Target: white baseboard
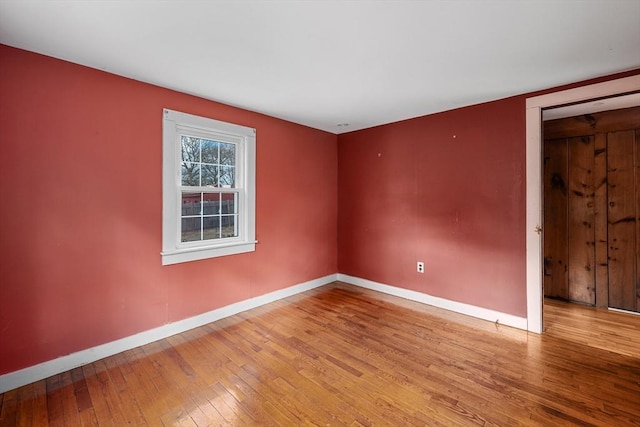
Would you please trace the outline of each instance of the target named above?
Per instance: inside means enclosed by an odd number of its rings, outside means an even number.
[[[350,284],[372,290],[396,296],[413,301],[433,306],[466,315],[521,329],[527,330],[527,318],[520,317],[488,309],[433,296],[415,291],[396,287],[364,279],[343,274],[338,274],[338,280]]]
[[[32,366],[16,371],[0,375],[0,394],[8,391],[49,377],[101,359],[134,348],[228,317],[247,310],[254,308],[291,296],[337,281],[337,274],[333,274],[316,279],[216,309],[206,313],[165,325],[127,337]]]
[[[0,375],[0,394],[8,391],[110,356],[128,350],[213,322],[239,313],[331,283],[337,280],[346,283],[448,310],[455,312],[521,329],[527,330],[527,319],[488,309],[437,297],[422,293],[343,274],[332,274],[270,293],[216,309],[206,313],[172,323],[111,342],[87,349],[16,371]]]

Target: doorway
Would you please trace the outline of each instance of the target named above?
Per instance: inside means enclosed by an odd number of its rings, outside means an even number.
[[[543,128],[543,261],[543,281],[544,297],[606,308],[613,308],[640,313],[640,168],[640,106],[624,108],[545,120]],[[626,99],[640,105],[640,95],[629,95],[625,97],[612,98],[600,104],[623,104]]]
[[[543,302],[542,235],[542,132],[542,110],[548,108],[579,103],[627,94],[640,92],[640,75],[629,77],[533,97],[526,100],[526,217],[525,225],[526,255],[527,326],[527,330],[537,333],[542,333],[543,329],[542,306]]]

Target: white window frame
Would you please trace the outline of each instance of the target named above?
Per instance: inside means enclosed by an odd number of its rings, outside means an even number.
[[[166,265],[255,251],[255,199],[256,129],[171,110],[163,109],[163,208],[162,265]],[[181,242],[181,214],[182,192],[185,188],[181,186],[181,138],[183,134],[236,144],[236,184],[234,189],[238,195],[238,206],[237,237],[215,239],[191,242]],[[199,192],[201,187],[193,187],[194,192]]]

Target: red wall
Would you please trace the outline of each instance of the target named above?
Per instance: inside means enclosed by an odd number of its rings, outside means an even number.
[[[526,317],[525,246],[525,114],[524,96],[441,113],[342,135],[338,139],[339,165],[339,272],[421,292],[440,297]],[[416,273],[416,261],[425,261],[425,274]]]
[[[336,272],[337,164],[337,139],[335,135],[46,57],[0,45],[0,293],[0,375],[237,302]],[[162,107],[257,128],[257,251],[252,253],[161,267],[162,147]]]
[[[531,96],[638,74],[640,69],[525,95],[518,96],[340,135],[338,139],[339,178],[338,269],[342,273],[526,318],[526,251],[525,240],[526,178],[525,100]],[[416,273],[416,261],[425,262],[425,274]]]

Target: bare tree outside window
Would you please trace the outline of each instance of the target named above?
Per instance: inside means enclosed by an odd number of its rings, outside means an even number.
[[[233,188],[235,187],[235,172],[236,150],[235,144],[215,141],[183,135],[181,137],[182,168],[181,175],[181,182],[183,186],[199,186]]]

